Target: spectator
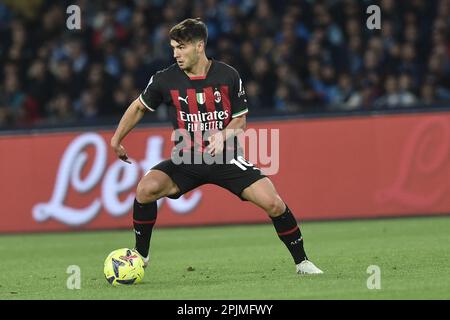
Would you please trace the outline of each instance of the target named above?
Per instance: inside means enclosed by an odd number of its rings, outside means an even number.
[[[338,84],[335,88],[330,94],[330,105],[331,109],[346,110],[349,106],[351,110],[351,107],[347,103],[352,95],[353,93],[353,89],[352,80],[349,74],[344,73],[339,76]]]
[[[383,18],[381,31],[368,31],[365,27],[367,1],[348,0],[342,1],[286,1],[266,0],[258,1],[202,0],[79,2],[83,13],[82,30],[70,31],[65,27],[65,6],[46,0],[35,2],[33,12],[24,12],[22,7],[12,4],[0,4],[0,127],[30,126],[63,122],[76,124],[76,119],[95,123],[111,116],[115,123],[123,110],[145,87],[151,75],[173,62],[168,33],[176,22],[191,16],[203,18],[209,29],[208,56],[229,63],[238,69],[246,87],[250,105],[255,107],[253,114],[260,112],[299,112],[366,110],[450,103],[450,97],[449,0],[405,1],[379,0]],[[161,112],[150,116],[165,120],[168,111],[163,107]]]
[[[399,105],[402,106],[409,107],[414,105],[417,104],[418,100],[414,93],[413,92],[413,86],[412,79],[410,75],[406,73],[404,73],[400,75],[398,80],[399,84]]]
[[[420,90],[420,101],[423,105],[428,106],[432,105],[436,100],[436,91],[434,86],[432,82],[428,81],[423,84]]]
[[[275,108],[277,111],[286,112],[294,112],[298,110],[298,104],[296,104],[291,91],[286,85],[280,84],[277,88],[275,94]]]
[[[411,78],[408,74],[403,74],[398,78],[393,75],[388,75],[385,81],[385,91],[384,95],[380,97],[375,101],[374,106],[377,108],[381,108],[385,107],[390,108],[398,106],[404,107],[408,107],[413,105],[418,101],[414,94],[410,91],[411,83]]]
[[[74,123],[76,119],[71,103],[71,99],[69,95],[62,93],[60,93],[50,100],[46,107],[48,116],[46,121],[50,124],[55,124]]]
[[[25,93],[21,90],[19,80],[15,74],[11,74],[6,76],[1,89],[0,87],[0,102],[1,100],[0,106],[4,109],[2,112],[5,125],[11,123],[21,124],[25,115],[24,105],[26,97]]]

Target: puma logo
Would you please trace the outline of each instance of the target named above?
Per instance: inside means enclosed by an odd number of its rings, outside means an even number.
[[[303,239],[301,236],[300,238],[294,241],[291,241],[290,244],[292,245],[296,245],[302,241]]]
[[[178,100],[184,101],[187,105],[189,103],[187,102],[188,96],[185,97],[187,98],[178,97]]]

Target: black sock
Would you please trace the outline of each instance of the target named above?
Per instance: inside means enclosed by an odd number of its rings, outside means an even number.
[[[146,204],[139,204],[135,198],[133,212],[133,223],[135,234],[136,243],[135,248],[143,257],[147,257],[149,252],[150,242],[153,227],[156,221],[157,213],[157,205],[156,201]]]
[[[275,218],[271,217],[273,223],[277,233],[280,239],[286,246],[290,252],[296,265],[307,258],[303,245],[303,240],[301,232],[296,220],[290,210],[286,204],[286,211],[281,215]]]

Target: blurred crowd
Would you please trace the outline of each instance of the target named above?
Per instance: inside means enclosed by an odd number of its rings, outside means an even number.
[[[173,25],[188,17],[201,17],[208,27],[209,33],[207,56],[233,65],[241,74],[253,114],[268,114],[347,111],[444,105],[450,103],[450,0],[385,0],[375,1],[353,0],[170,0],[88,1],[4,0],[0,6],[0,128],[21,128],[73,124],[100,124],[106,119],[117,121],[131,101],[135,99],[145,87],[152,73],[174,63],[167,33]],[[76,3],[81,9],[81,30],[68,30],[66,7]],[[368,30],[366,7],[376,3],[381,9],[381,30]],[[164,121],[167,116],[167,106],[162,106],[153,117]]]

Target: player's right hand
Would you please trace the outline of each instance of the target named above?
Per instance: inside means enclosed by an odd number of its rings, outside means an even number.
[[[127,163],[131,164],[131,163],[128,159],[128,157],[125,149],[122,145],[118,144],[120,145],[112,145],[112,147],[114,151],[118,158]]]

